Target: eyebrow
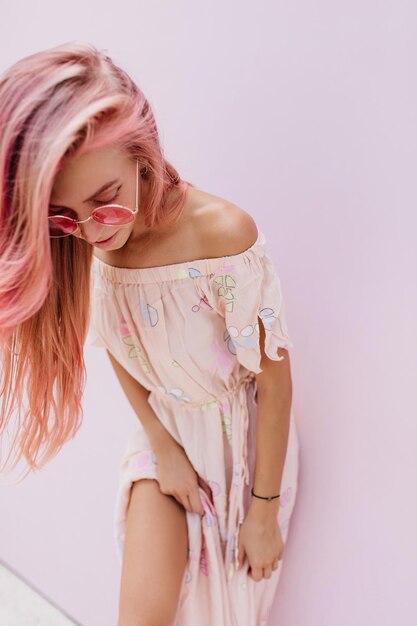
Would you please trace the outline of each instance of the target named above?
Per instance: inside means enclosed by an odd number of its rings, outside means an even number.
[[[85,203],[90,202],[104,191],[106,190],[115,184],[119,182],[118,178],[104,184],[104,185],[91,196],[87,199],[83,201]],[[52,204],[49,204],[49,206],[53,208],[67,209],[69,208],[61,205]]]

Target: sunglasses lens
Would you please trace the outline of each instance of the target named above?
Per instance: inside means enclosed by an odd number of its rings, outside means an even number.
[[[131,211],[125,208],[121,207],[117,205],[106,205],[108,206],[96,208],[92,213],[94,220],[104,225],[121,225],[129,223],[133,221],[134,217]]]
[[[48,217],[50,237],[61,237],[73,234],[77,229],[77,225],[70,219],[63,216],[52,216]]]

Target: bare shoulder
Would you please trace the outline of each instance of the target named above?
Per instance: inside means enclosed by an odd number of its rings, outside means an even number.
[[[258,236],[258,229],[255,221],[249,213],[240,207],[228,201],[219,198],[216,202],[208,203],[204,210],[200,210],[195,220],[194,228],[202,249],[207,257],[215,257],[235,255],[245,251],[254,244]]]
[[[100,250],[93,253],[111,266],[136,268],[155,267],[191,261],[195,259],[205,259],[236,255],[252,246],[257,239],[258,233],[256,222],[248,212],[227,200],[194,187],[188,190],[187,197],[181,220],[175,228],[159,228],[152,240],[152,246],[140,242],[123,249],[111,251]]]

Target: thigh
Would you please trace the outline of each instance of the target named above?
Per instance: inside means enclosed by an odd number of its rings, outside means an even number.
[[[173,497],[161,493],[157,479],[141,479],[133,482],[127,512],[121,576],[119,611],[119,626],[158,624],[169,626],[174,619],[188,556],[188,538],[185,508]]]

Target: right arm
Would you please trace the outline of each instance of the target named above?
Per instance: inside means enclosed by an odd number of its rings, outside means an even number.
[[[110,352],[106,349],[108,355],[123,390],[142,425],[151,444],[152,448],[156,453],[167,444],[175,440],[164,426],[157,416],[148,402],[149,391],[138,382],[113,356]]]
[[[172,436],[159,419],[148,402],[149,391],[144,387],[116,360],[106,348],[107,353],[124,392],[144,428],[152,449],[156,455],[158,460],[157,467],[158,481],[162,493],[172,496],[189,511],[204,515],[204,510],[198,490],[199,483],[211,499],[211,491],[207,484],[199,477],[188,458],[183,447]]]

